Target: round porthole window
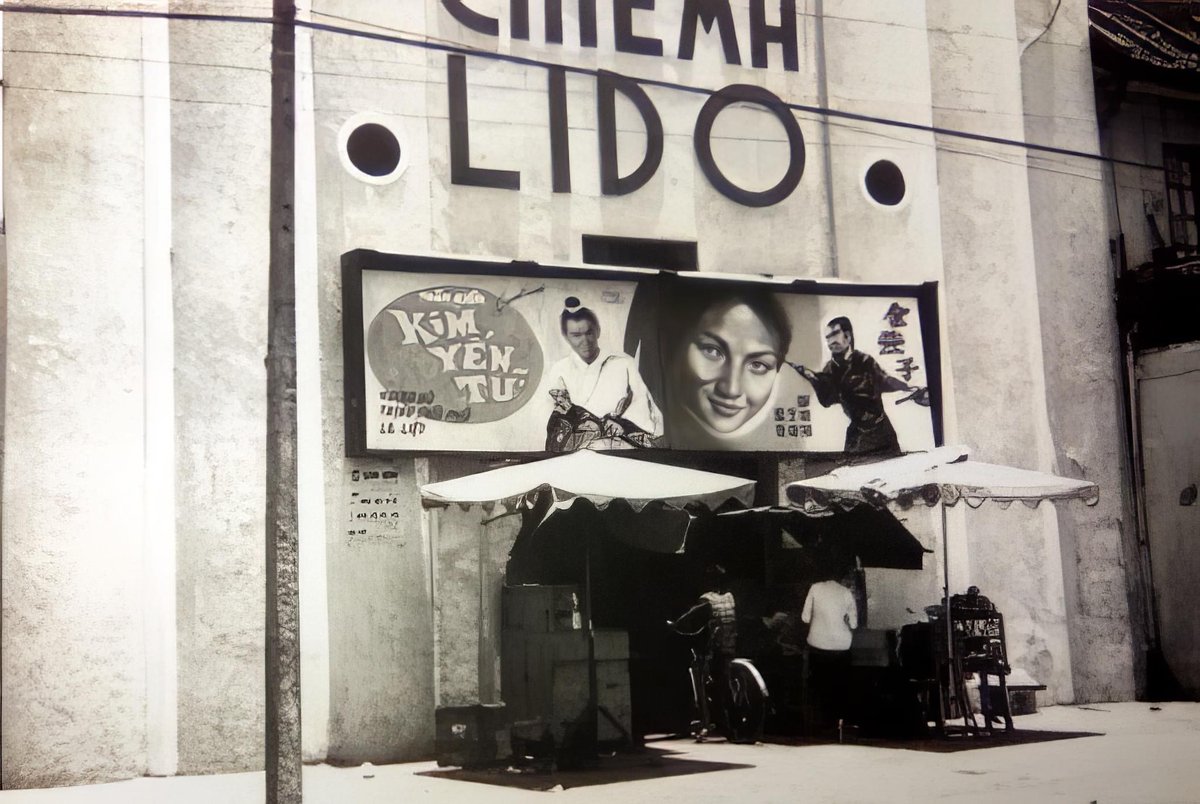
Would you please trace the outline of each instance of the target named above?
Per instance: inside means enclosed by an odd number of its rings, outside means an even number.
[[[397,124],[380,116],[359,114],[346,121],[339,134],[339,153],[344,167],[357,178],[365,182],[376,184],[386,184],[396,180],[404,171],[408,162],[408,154],[399,134]]]
[[[894,206],[900,203],[905,196],[906,188],[903,174],[896,164],[887,160],[879,160],[869,167],[865,176],[865,188],[872,199],[883,206]]]

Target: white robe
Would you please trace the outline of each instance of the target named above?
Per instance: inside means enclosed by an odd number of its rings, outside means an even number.
[[[632,391],[631,403],[619,415],[655,437],[662,435],[663,430],[661,414],[639,374],[635,360],[624,354],[603,351],[589,364],[573,353],[557,361],[550,369],[550,387],[566,390],[572,403],[585,409],[598,418],[614,413],[625,398]]]

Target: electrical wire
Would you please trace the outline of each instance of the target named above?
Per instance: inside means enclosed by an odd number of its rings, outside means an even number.
[[[1106,156],[1101,154],[958,129],[804,104],[782,101],[791,110],[830,119],[846,120],[931,134],[939,136],[1024,149],[1029,151],[1161,171],[1163,166]],[[478,49],[444,40],[438,40],[374,25],[389,32],[385,33],[320,22],[296,20],[294,26],[314,31],[389,43],[458,55],[464,55],[532,67],[562,69],[569,73],[594,77],[603,71],[574,65],[565,65],[539,59]],[[22,4],[0,5],[0,13],[19,13],[67,16],[106,17],[267,25],[275,24],[271,16],[239,15],[123,8],[52,7]],[[644,77],[627,77],[638,84],[703,95],[713,95],[717,90]]]

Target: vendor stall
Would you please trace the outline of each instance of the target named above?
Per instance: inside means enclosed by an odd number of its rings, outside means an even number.
[[[1006,507],[1016,500],[1035,508],[1041,501],[1080,499],[1093,506],[1100,495],[1096,483],[1024,469],[969,460],[966,447],[947,447],[878,462],[847,466],[821,476],[790,483],[785,490],[792,505],[811,511],[850,507],[866,502],[882,508],[892,503],[907,508],[917,502],[940,506],[943,553],[943,596],[940,614],[935,608],[930,612],[940,625],[936,630],[934,670],[938,673],[938,727],[953,713],[962,714],[966,731],[972,734],[981,730],[970,710],[964,682],[968,674],[1005,676],[1009,670],[1005,648],[1002,616],[990,605],[962,605],[962,611],[956,615],[956,606],[968,599],[950,595],[946,508],[963,501],[972,509],[990,500]],[[991,722],[986,712],[982,730],[990,730]]]
[[[502,468],[454,480],[422,486],[425,507],[487,505],[493,517],[508,512],[522,514],[523,525],[510,557],[500,645],[503,695],[511,710],[508,719],[521,721],[524,735],[544,737],[577,753],[593,752],[598,739],[629,739],[631,726],[628,633],[621,629],[597,629],[594,562],[610,543],[652,554],[671,555],[682,553],[693,511],[716,509],[727,503],[745,506],[751,502],[755,483],[741,478],[584,451],[564,456]]]

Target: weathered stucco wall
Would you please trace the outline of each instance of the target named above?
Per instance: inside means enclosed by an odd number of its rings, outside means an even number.
[[[939,214],[938,169],[934,136],[927,131],[870,125],[835,117],[826,122],[831,172],[827,190],[837,244],[827,255],[838,278],[860,282],[937,281],[943,280]],[[849,113],[905,121],[927,126],[932,123],[930,53],[923,3],[882,4],[861,0],[822,2],[824,69],[814,76],[827,87],[824,105]],[[904,197],[896,205],[884,205],[871,198],[864,179],[871,166],[882,159],[898,166],[904,178]],[[800,265],[788,273],[806,273]]]
[[[702,269],[820,275],[825,269],[830,244],[823,136],[813,116],[799,116],[807,150],[804,178],[793,195],[767,212],[734,204],[716,192],[701,173],[693,149],[693,130],[704,96],[676,88],[645,87],[665,126],[663,162],[646,186],[626,196],[601,196],[594,77],[573,74],[566,77],[572,185],[570,193],[553,193],[549,174],[548,95],[545,68],[496,61],[473,55],[466,58],[472,165],[521,172],[520,192],[450,184],[446,52],[329,34],[315,36],[318,148],[321,170],[322,259],[356,246],[394,252],[453,254],[581,263],[583,233],[698,241]],[[777,50],[770,52],[771,68],[730,67],[719,58],[719,42],[701,37],[694,62],[612,53],[611,19],[602,13],[599,26],[605,55],[570,42],[561,46],[512,44],[512,51],[554,63],[561,60],[712,89],[737,82],[759,83],[795,103],[816,104],[812,15],[801,15],[798,24],[800,71],[784,72]],[[718,117],[713,143],[715,158],[732,179],[763,190],[783,174],[787,157],[782,127],[763,109],[732,107]],[[396,131],[409,158],[407,171],[392,184],[367,184],[349,176],[336,160],[336,135],[344,123],[360,113],[375,113]],[[385,12],[379,22],[414,27],[423,18],[429,35],[494,52],[496,40],[464,29],[437,3],[411,0]],[[618,158],[622,175],[632,172],[641,159],[645,141],[641,120],[625,97],[617,95]],[[671,2],[639,22],[641,34],[663,38],[672,54],[682,2]],[[746,12],[735,13],[745,61],[749,61]],[[329,14],[348,13],[342,3],[327,3],[320,10]]]
[[[439,705],[464,705],[481,701],[483,682],[480,671],[479,656],[482,642],[479,625],[484,614],[481,604],[482,574],[483,568],[480,563],[483,529],[480,523],[483,517],[478,506],[463,510],[456,507],[437,512],[438,525],[436,577],[437,591],[434,615],[438,639],[435,672],[437,679]]]
[[[6,25],[6,67],[16,83],[6,99],[10,292],[22,303],[10,305],[4,551],[5,595],[5,785],[67,784],[155,772],[241,770],[261,767],[264,352],[265,348],[267,91],[265,32],[261,27],[173,23],[164,42],[175,60],[169,94],[171,129],[154,143],[144,138],[144,25],[24,15]],[[144,155],[172,153],[170,225],[174,342],[178,554],[178,630],[165,635],[175,648],[150,650],[149,610],[172,603],[155,595],[145,540],[175,542],[175,533],[143,530],[147,375],[142,342],[157,311],[143,309],[143,242],[158,234],[143,228],[143,187],[165,179],[145,172]],[[147,673],[160,673],[179,657],[176,683],[158,687],[160,699],[147,700]],[[156,763],[147,763],[147,729],[167,740]]]
[[[1194,415],[1195,400],[1200,397],[1200,341],[1140,352],[1136,362],[1140,454],[1144,465],[1146,545],[1151,561],[1157,643],[1161,658],[1178,687],[1178,698],[1200,698],[1200,624],[1195,615],[1194,584],[1200,569],[1200,553],[1195,548],[1195,536],[1200,530],[1200,514],[1195,505],[1181,504],[1200,475],[1200,421]],[[1160,696],[1162,681],[1147,691]]]
[[[434,700],[429,535],[423,526],[413,459],[386,460],[348,460],[343,497],[338,507],[343,520],[328,539],[330,666],[329,760],[352,762],[393,762],[426,756],[433,737]],[[385,523],[369,519],[371,513],[388,513]]]
[[[498,516],[503,512],[475,505],[465,508],[454,506],[436,511],[436,597],[434,611],[437,650],[436,667],[439,705],[460,705],[480,702],[494,703],[502,700],[500,661],[502,617],[501,598],[507,559],[521,524],[521,516]],[[447,480],[485,470],[476,462],[441,459],[433,459],[438,480]]]
[[[8,259],[3,538],[2,725],[4,787],[37,787],[110,780],[142,774],[146,768],[146,656],[143,637],[142,236],[129,219],[141,220],[142,177],[141,32],[123,21],[5,15],[5,201]]]
[[[1108,175],[1099,161],[1032,152],[1029,157],[1029,184],[1046,385],[1055,469],[1061,474],[1091,480],[1101,486],[1101,501],[1094,508],[1072,503],[1057,505],[1076,701],[1123,700],[1135,695],[1144,639],[1142,606],[1138,589],[1137,539],[1127,491],[1130,481],[1123,439],[1123,406],[1119,343],[1114,299],[1114,263],[1109,254],[1105,217]],[[1019,5],[1030,16],[1023,37],[1028,44],[1021,59],[1026,136],[1039,144],[1089,153],[1099,152],[1085,1],[1056,3],[1030,0]]]
[[[433,738],[434,679],[429,531],[417,499],[417,486],[429,472],[425,460],[374,461],[345,458],[340,255],[355,241],[379,248],[406,243],[416,253],[432,251],[427,162],[408,153],[422,147],[425,123],[425,55],[422,51],[369,40],[316,33],[313,38],[313,70],[338,78],[314,80],[315,185],[297,187],[315,205],[316,231],[300,233],[316,254],[324,466],[329,650],[328,758],[343,761],[398,761],[430,756]],[[399,134],[409,169],[393,184],[371,184],[357,180],[341,166],[337,136],[344,120],[357,112],[373,113]],[[352,534],[354,478],[371,471],[396,471],[395,495],[401,526],[395,533]],[[424,12],[410,4],[374,9],[374,20],[395,28],[419,25]],[[328,14],[358,15],[355,5],[334,3],[319,7]]]
[[[979,459],[1044,470],[1053,468],[1044,376],[1026,151],[1019,147],[970,141],[939,134],[938,168],[947,324],[952,353],[948,368],[953,377],[957,419],[949,429],[949,440],[967,443]],[[969,547],[969,574],[950,586],[959,593],[971,582],[979,586],[1005,612],[1010,660],[1046,685],[1049,699],[1068,702],[1073,696],[1061,563],[1056,522],[1043,513],[986,506],[951,519],[950,539],[964,538]],[[1019,141],[1025,138],[1015,13],[1011,4],[966,5],[948,0],[927,1],[935,125]]]
[[[173,238],[176,333],[178,674],[179,772],[243,771],[262,768],[264,703],[263,680],[265,581],[265,377],[268,243],[269,77],[269,29],[263,26],[173,22],[171,28],[172,70]]]
[[[566,45],[546,45],[536,13],[529,44],[479,35],[456,24],[437,0],[406,0],[369,9],[373,23],[469,45],[681,85],[644,87],[664,123],[663,162],[644,188],[619,198],[601,194],[595,76],[566,76],[572,191],[552,192],[546,68],[466,56],[472,165],[521,171],[520,192],[451,184],[446,52],[319,31],[313,34],[311,127],[314,155],[298,182],[298,255],[316,265],[301,291],[304,324],[320,324],[306,364],[318,381],[320,434],[310,436],[324,508],[316,513],[327,587],[328,641],[306,644],[306,660],[328,668],[327,707],[305,731],[310,758],[386,761],[429,754],[434,704],[495,696],[496,581],[511,519],[492,526],[481,562],[478,528],[439,532],[415,505],[418,484],[470,472],[472,461],[447,458],[386,461],[345,459],[340,254],[354,248],[579,264],[584,233],[696,241],[701,269],[886,282],[940,281],[948,443],[967,442],[979,458],[1095,479],[1103,487],[1100,507],[954,511],[949,518],[953,591],[975,582],[1006,612],[1013,662],[1049,685],[1051,700],[1129,697],[1135,668],[1124,578],[1128,545],[1102,178],[1093,164],[1030,154],[1023,148],[795,111],[807,145],[804,177],[789,198],[767,209],[742,206],[717,193],[699,167],[692,138],[703,89],[757,83],[789,102],[1094,151],[1082,0],[1064,2],[1047,33],[1051,2],[885,4],[864,0],[798,2],[799,70],[783,71],[775,44],[766,70],[725,64],[715,35],[700,34],[693,61],[675,58],[682,0],[664,0],[635,14],[637,34],[662,38],[664,57],[615,53],[610,15],[600,14],[600,48],[580,48],[568,18]],[[8,290],[3,538],[3,783],[50,784],[137,775],[147,770],[143,556],[142,81],[138,29],[121,22],[8,14],[5,25]],[[170,23],[177,528],[178,769],[188,773],[259,768],[262,754],[263,543],[269,30],[265,25]],[[732,181],[758,191],[779,180],[788,157],[782,125],[759,107],[731,106],[716,119],[714,159]],[[392,183],[360,181],[343,167],[338,136],[364,114],[397,133],[408,168]],[[877,573],[880,622],[898,626],[907,606],[928,604],[940,585],[940,524],[913,511],[931,555],[926,574],[900,579]],[[397,529],[360,539],[352,523],[355,472],[395,471]],[[1139,196],[1162,179],[1121,167],[1116,174],[1131,253],[1149,255]],[[1140,130],[1196,130],[1149,107],[1126,107],[1108,146],[1132,154]],[[883,158],[902,168],[907,195],[894,207],[873,202],[862,183],[867,167]],[[640,163],[646,136],[632,104],[616,96],[620,174]],[[748,3],[732,3],[743,60],[749,62]],[[362,18],[362,3],[320,2],[320,13]]]

